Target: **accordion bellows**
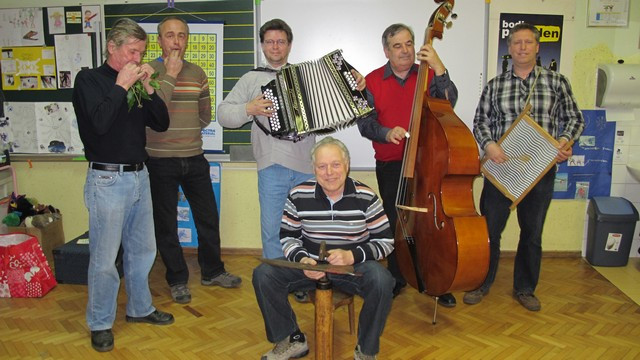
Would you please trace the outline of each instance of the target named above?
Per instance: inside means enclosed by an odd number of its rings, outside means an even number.
[[[355,79],[351,73],[352,68],[344,59],[340,50],[336,50],[317,60],[284,66],[276,73],[276,79],[261,88],[266,98],[272,101],[275,112],[269,119],[269,124],[271,135],[283,139],[297,141],[312,133],[323,134],[334,132],[354,124],[357,119],[370,113],[373,109],[368,105],[365,94],[357,90]]]

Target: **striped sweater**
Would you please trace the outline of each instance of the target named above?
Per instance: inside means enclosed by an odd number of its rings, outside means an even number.
[[[327,250],[338,248],[352,251],[355,264],[370,260],[381,260],[393,251],[393,238],[388,221],[381,202],[373,190],[360,182],[347,177],[342,198],[332,205],[315,179],[304,182],[292,189],[286,201],[281,224],[280,236],[285,256],[290,261],[298,262],[305,257],[317,259],[321,241],[326,241]]]
[[[162,158],[175,157],[192,157],[203,153],[201,130],[211,123],[211,104],[208,79],[204,71],[198,65],[185,61],[182,69],[176,79],[166,75],[166,69],[163,62],[154,59],[150,64],[159,74],[157,79],[161,87],[156,91],[167,105],[170,118],[170,126],[166,132],[157,132],[147,128],[147,140],[146,149],[149,156]]]

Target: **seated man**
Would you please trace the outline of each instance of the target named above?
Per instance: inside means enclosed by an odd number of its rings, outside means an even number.
[[[393,251],[393,237],[381,202],[373,190],[361,183],[348,177],[350,159],[348,151],[343,143],[331,137],[326,137],[313,146],[311,156],[315,179],[304,182],[292,189],[286,201],[281,226],[280,237],[285,257],[290,261],[316,265],[321,242],[325,240],[329,255],[326,260],[333,265],[354,265],[355,271],[363,276],[326,274],[333,284],[334,289],[362,296],[364,301],[359,320],[358,343],[355,350],[355,359],[374,359],[379,350],[379,337],[382,333],[392,303],[394,280],[389,271],[378,262]],[[260,264],[253,272],[253,285],[264,320],[268,340],[276,344],[272,350],[262,356],[262,360],[298,358],[306,355],[309,351],[305,336],[300,330],[288,299],[288,294],[294,291],[306,291],[315,289],[316,283],[325,273]]]

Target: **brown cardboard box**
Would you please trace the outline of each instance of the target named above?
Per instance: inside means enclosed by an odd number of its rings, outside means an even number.
[[[8,227],[8,233],[23,233],[35,236],[38,240],[46,257],[50,267],[53,269],[54,265],[52,250],[64,244],[65,242],[65,238],[63,230],[62,217],[50,223],[43,228],[19,226],[17,227]]]

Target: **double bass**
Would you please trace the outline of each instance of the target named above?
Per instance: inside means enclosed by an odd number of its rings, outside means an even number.
[[[478,147],[469,129],[455,114],[449,101],[428,96],[428,63],[421,61],[419,68],[408,138],[406,142],[401,175],[396,202],[398,217],[395,239],[395,249],[401,272],[409,284],[420,292],[435,297],[454,291],[469,291],[478,288],[486,277],[489,261],[489,241],[486,221],[476,210],[473,197],[473,182],[480,174],[480,163]],[[441,38],[455,0],[435,0],[440,5],[432,15],[425,33],[425,44],[431,44],[434,38]]]

